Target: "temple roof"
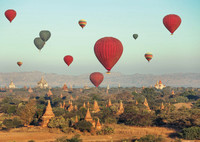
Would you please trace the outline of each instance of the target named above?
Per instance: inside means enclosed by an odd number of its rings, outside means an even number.
[[[40,82],[39,80],[38,84],[47,84],[46,79],[45,81],[42,75]]]

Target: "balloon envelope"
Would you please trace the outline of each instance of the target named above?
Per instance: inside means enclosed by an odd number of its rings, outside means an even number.
[[[86,20],[82,19],[80,20],[78,21],[80,22],[78,22],[81,27],[84,28],[86,26],[87,22]]]
[[[91,74],[90,75],[90,81],[97,87],[100,85],[104,78],[103,74],[99,72],[95,72]]]
[[[181,19],[178,15],[172,14],[168,14],[170,15],[166,15],[163,19],[163,23],[165,27],[169,30],[172,35],[180,25],[181,23]]]
[[[16,16],[16,14],[17,14],[15,10],[11,9],[10,9],[6,11],[5,14],[6,17],[11,23],[12,21]]]
[[[64,58],[64,62],[69,66],[72,62],[73,61],[73,57],[69,55],[66,55]]]
[[[38,37],[34,39],[34,43],[36,47],[40,50],[42,49],[45,43],[40,37]]]
[[[138,34],[133,34],[133,38],[136,39],[138,38]]]
[[[24,63],[20,61],[16,63],[18,64],[19,67]]]
[[[41,39],[45,42],[49,39],[51,35],[50,31],[44,30],[42,32],[41,30],[39,34]]]
[[[108,71],[109,72],[116,63],[117,63],[121,56],[123,51],[123,46],[121,42],[117,39],[112,37],[105,37],[100,39],[95,43],[94,47],[94,51],[96,56],[99,61]]]
[[[145,58],[149,61],[148,62],[153,58],[153,54],[149,52],[145,54]]]

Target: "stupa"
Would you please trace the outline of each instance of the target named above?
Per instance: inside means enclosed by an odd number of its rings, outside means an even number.
[[[67,87],[66,83],[65,83],[62,88],[63,91],[68,91],[68,87]]]
[[[88,107],[87,112],[85,118],[86,121],[90,122],[93,126],[94,128],[95,126],[95,122],[92,118]]]
[[[67,109],[69,112],[73,111],[73,107],[72,102],[71,103],[68,107]]]
[[[135,104],[138,105],[138,101],[136,100]]]
[[[89,100],[87,103],[87,106],[89,109],[90,105]]]
[[[94,100],[93,111],[93,113],[96,113],[100,111],[98,104],[96,100]]]
[[[148,111],[151,111],[151,108],[150,110],[146,97],[144,103],[144,104],[147,108]]]
[[[173,95],[175,95],[175,93],[173,89],[171,93]]]
[[[85,101],[83,104],[83,108],[86,108]]]
[[[99,121],[99,118],[98,118],[96,126],[96,130],[100,131],[102,128],[102,127]]]
[[[120,101],[120,104],[118,112],[117,111],[116,115],[122,115],[120,114],[124,113],[124,109],[122,101]]]
[[[33,93],[33,91],[31,87],[29,87],[28,91],[29,93]]]
[[[76,114],[75,123],[78,123],[78,118]]]
[[[112,106],[112,104],[110,98],[109,99],[107,106],[108,107]]]
[[[163,101],[160,108],[162,110],[164,110],[164,106]]]
[[[53,117],[55,117],[54,112],[53,114],[52,108],[50,102],[50,100],[48,100],[48,104],[45,111],[44,115],[42,117],[42,121],[41,126],[43,127],[47,127],[48,124],[50,119]]]
[[[75,111],[79,110],[78,109],[77,105],[75,105],[74,108]]]
[[[48,97],[52,96],[53,94],[49,88],[49,90],[47,94]]]

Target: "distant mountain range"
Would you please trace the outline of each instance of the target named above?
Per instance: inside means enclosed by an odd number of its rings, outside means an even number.
[[[101,85],[99,86],[104,87],[105,87],[109,84],[110,87],[116,87],[120,84],[121,87],[133,87],[133,86],[137,87],[146,86],[144,87],[150,86],[154,86],[157,81],[161,80],[163,84],[167,86],[178,87],[195,87],[200,88],[200,73],[176,73],[159,75],[147,74],[140,74],[126,75],[119,73],[112,72],[111,74],[104,74],[104,79]],[[72,85],[75,87],[83,87],[84,85],[93,86],[90,81],[89,78],[89,74],[85,74],[74,76],[68,75],[64,75],[52,73],[44,73],[36,71],[32,72],[22,72],[4,73],[0,73],[0,84],[2,87],[6,85],[7,85],[7,87],[12,79],[17,88],[18,87],[23,87],[24,85],[33,87],[36,86],[38,81],[40,81],[41,77],[44,76],[44,78],[52,88],[57,86],[60,87],[65,83],[68,85]]]

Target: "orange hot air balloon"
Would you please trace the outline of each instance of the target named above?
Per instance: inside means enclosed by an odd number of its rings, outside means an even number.
[[[84,28],[86,26],[87,22],[86,20],[82,19],[80,20],[78,21],[80,22],[78,22],[81,27]]]
[[[97,87],[100,85],[104,78],[103,74],[99,72],[95,72],[91,74],[90,75],[90,81]]]
[[[19,67],[24,63],[20,61],[16,63],[18,64]]]
[[[152,58],[153,58],[153,54],[149,52],[145,54],[145,57],[148,61],[149,63]]]
[[[113,66],[117,63],[121,56],[123,52],[123,47],[122,43],[118,39],[111,37],[105,37],[100,39],[95,43],[94,47],[94,51],[96,56],[99,61],[108,71],[108,73],[109,73]]]
[[[172,35],[180,25],[181,23],[181,19],[178,15],[172,14],[168,14],[170,15],[166,15],[163,19],[163,23],[165,27],[169,30]]]
[[[73,61],[73,57],[69,55],[66,55],[64,58],[64,62],[69,66],[72,62]]]
[[[16,16],[16,14],[17,14],[15,10],[11,9],[10,9],[6,11],[5,14],[6,17],[11,23],[12,21]]]

